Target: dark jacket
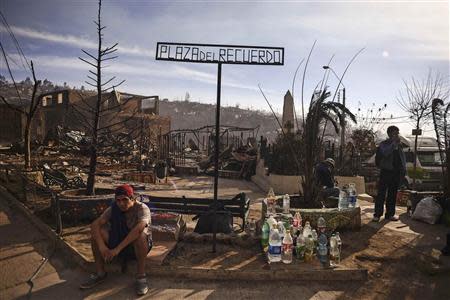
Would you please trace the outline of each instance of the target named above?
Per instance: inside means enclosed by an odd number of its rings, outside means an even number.
[[[315,176],[317,184],[321,187],[325,186],[328,188],[333,188],[334,186],[334,177],[327,163],[323,162],[321,162],[316,165],[315,172]]]
[[[386,140],[380,143],[379,148],[381,157],[379,166],[381,170],[395,171],[393,161],[394,163],[394,143],[389,139]],[[401,175],[405,175],[406,173],[406,160],[405,155],[401,146],[400,144],[398,148],[399,149],[398,153],[399,153],[401,165],[400,166],[401,169],[399,170]]]

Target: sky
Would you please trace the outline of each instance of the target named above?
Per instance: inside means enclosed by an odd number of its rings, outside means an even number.
[[[281,113],[285,92],[294,88],[294,98],[297,114],[301,115],[303,63],[293,85],[294,73],[301,60],[307,58],[312,46],[316,41],[306,73],[303,92],[304,102],[308,103],[313,90],[324,74],[323,66],[328,64],[333,55],[330,65],[337,75],[341,76],[350,60],[360,49],[365,48],[350,66],[342,81],[346,91],[346,105],[356,113],[359,107],[363,116],[370,109],[388,104],[381,117],[396,117],[386,123],[398,125],[402,131],[410,133],[411,127],[397,102],[404,80],[425,79],[429,71],[438,72],[449,82],[449,1],[213,1],[182,1],[104,0],[102,7],[102,22],[106,27],[103,40],[107,46],[119,42],[118,59],[109,62],[105,74],[126,81],[118,90],[145,95],[158,95],[169,100],[184,99],[187,92],[192,100],[208,103],[216,103],[217,65],[161,61],[155,61],[156,42],[201,43],[285,47],[285,61],[283,66],[223,65],[222,70],[222,105],[257,109],[270,111],[258,88],[259,83],[276,112]],[[97,15],[97,0],[1,0],[0,9],[10,25],[26,56],[33,60],[38,78],[46,78],[61,85],[65,82],[72,86],[86,85],[89,66],[78,59],[82,49],[96,53],[96,29],[93,21]],[[9,55],[16,63],[11,64],[16,78],[22,79],[29,75],[19,63],[8,34],[0,26],[0,37]],[[334,94],[339,81],[331,73],[327,85]],[[0,74],[7,75],[4,59],[0,63]]]

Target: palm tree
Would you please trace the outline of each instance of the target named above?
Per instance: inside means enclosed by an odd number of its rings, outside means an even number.
[[[319,191],[318,187],[315,182],[314,173],[314,167],[319,161],[319,155],[322,151],[323,146],[322,133],[322,126],[324,122],[330,122],[338,135],[339,129],[344,123],[345,117],[349,117],[356,124],[356,119],[353,113],[348,110],[343,104],[331,101],[326,101],[330,94],[326,89],[314,92],[311,99],[308,113],[306,117],[305,125],[302,132],[303,136],[304,147],[302,148],[304,153],[301,157],[304,171],[304,177],[302,181],[302,187],[305,205],[308,207],[318,207],[319,205],[317,196]]]
[[[441,98],[435,98],[432,102],[432,114],[434,127],[435,131],[441,160],[441,164],[443,175],[443,180],[444,192],[446,196],[450,195],[450,179],[448,175],[448,171],[450,166],[450,149],[449,145],[450,141],[450,129],[448,123],[448,115],[450,108],[450,103],[445,103]]]

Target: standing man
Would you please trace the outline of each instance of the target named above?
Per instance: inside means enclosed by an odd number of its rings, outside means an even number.
[[[91,224],[91,245],[94,256],[96,267],[96,273],[91,275],[89,279],[80,285],[80,289],[89,289],[104,281],[107,275],[104,268],[105,262],[108,262],[117,256],[123,260],[132,259],[137,259],[136,292],[139,296],[147,293],[148,289],[148,285],[145,272],[145,260],[152,247],[151,220],[151,215],[148,206],[140,202],[135,198],[133,188],[129,185],[125,184],[116,188],[115,193],[115,200],[110,207],[105,210],[102,215]]]
[[[380,175],[378,187],[378,194],[375,201],[375,209],[373,221],[378,222],[383,214],[384,204],[386,200],[386,207],[385,220],[398,221],[398,217],[395,216],[396,196],[401,179],[403,179],[406,173],[406,159],[401,144],[399,134],[399,128],[395,126],[391,126],[387,128],[388,139],[382,142],[377,149],[376,160],[377,167],[380,169]],[[386,196],[386,190],[387,192],[387,199]]]

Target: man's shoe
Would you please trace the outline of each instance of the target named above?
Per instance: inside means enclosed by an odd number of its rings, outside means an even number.
[[[399,218],[395,216],[390,216],[392,217],[386,217],[385,219],[389,220],[390,221],[399,221]]]
[[[373,217],[372,222],[377,222],[377,224],[380,220],[380,217]]]
[[[146,276],[142,277],[140,277],[136,279],[136,291],[137,295],[141,296],[146,294],[148,291],[148,284]]]
[[[88,280],[87,280],[78,287],[81,289],[89,289],[101,283],[106,280],[107,274],[107,273],[102,274],[104,275],[99,275],[95,273],[96,274],[91,274]]]

